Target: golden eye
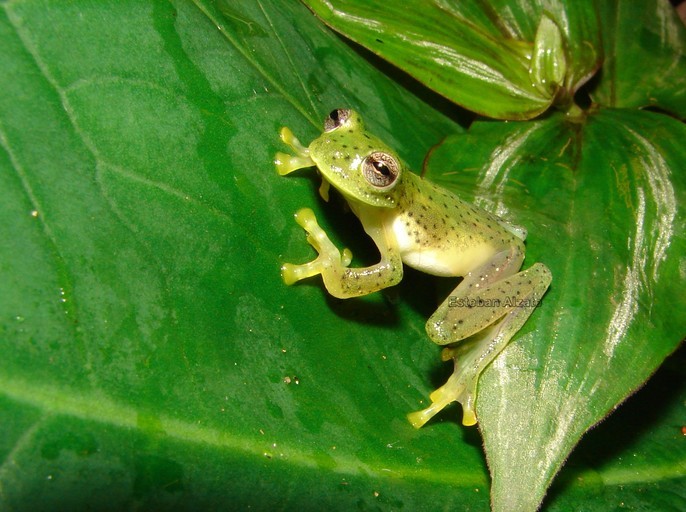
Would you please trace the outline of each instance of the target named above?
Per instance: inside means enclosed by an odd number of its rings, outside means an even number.
[[[362,172],[367,182],[376,188],[381,189],[388,189],[394,184],[398,177],[400,172],[400,164],[394,157],[387,153],[381,152],[374,152],[365,158],[362,164]]]
[[[324,122],[324,131],[329,132],[339,127],[350,117],[351,111],[350,109],[335,109],[328,115]]]

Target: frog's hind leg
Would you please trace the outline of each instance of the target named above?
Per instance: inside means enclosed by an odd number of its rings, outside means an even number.
[[[463,424],[472,425],[476,423],[476,416],[474,407],[478,378],[483,371],[504,348],[533,312],[551,282],[551,274],[545,265],[538,263],[526,270],[512,275],[512,269],[521,265],[521,258],[511,252],[498,254],[488,265],[496,261],[495,269],[499,271],[498,280],[493,276],[486,280],[481,269],[461,282],[455,290],[454,295],[448,298],[427,323],[427,331],[436,343],[448,345],[462,340],[461,344],[444,349],[443,360],[453,359],[455,365],[453,374],[445,384],[431,394],[432,405],[425,409],[408,415],[410,421],[417,429],[452,401],[459,401],[463,407]],[[480,285],[475,292],[475,274]],[[511,265],[502,265],[508,258]]]
[[[496,254],[482,266],[467,274],[464,278],[428,320],[426,326],[427,333],[434,342],[440,345],[448,345],[469,337],[481,331],[501,318],[514,308],[514,303],[527,293],[526,276],[529,270],[517,274],[525,255],[517,245]]]

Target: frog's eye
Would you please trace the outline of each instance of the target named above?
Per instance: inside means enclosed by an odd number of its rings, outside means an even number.
[[[351,111],[350,109],[335,109],[328,115],[324,122],[324,128],[326,132],[331,131],[341,126],[350,117]]]
[[[400,172],[400,164],[394,157],[387,153],[381,152],[375,152],[367,156],[362,163],[362,172],[367,182],[376,188],[383,189],[388,189],[394,184],[398,177]]]

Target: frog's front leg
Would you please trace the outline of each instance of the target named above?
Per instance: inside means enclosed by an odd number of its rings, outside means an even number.
[[[280,132],[280,136],[281,140],[294,150],[296,154],[292,155],[278,151],[275,156],[274,163],[280,176],[284,176],[303,168],[311,167],[316,165],[310,155],[310,150],[302,144],[289,128],[283,126]],[[322,198],[328,202],[329,198],[330,183],[323,178],[319,191]]]
[[[352,254],[346,247],[341,254],[318,224],[312,209],[304,208],[295,213],[296,222],[308,233],[307,240],[315,249],[318,253],[318,257],[309,263],[298,265],[284,263],[281,268],[282,278],[288,286],[300,280],[320,274],[338,274],[349,265],[352,259]]]
[[[318,257],[309,263],[298,265],[286,263],[281,266],[282,277],[285,283],[290,285],[300,280],[320,274],[329,293],[338,298],[350,298],[368,294],[398,283],[402,277],[402,263],[399,253],[393,244],[387,242],[382,229],[370,232],[381,254],[381,260],[378,264],[362,268],[347,268],[353,258],[351,253],[347,248],[341,253],[331,241],[324,230],[319,226],[311,209],[305,208],[298,211],[295,216],[296,220],[308,233],[307,240],[318,253]]]
[[[551,282],[551,273],[545,265],[537,263],[525,271],[517,272],[523,260],[523,254],[519,247],[514,247],[509,250],[498,253],[486,264],[467,275],[427,322],[427,332],[433,341],[442,345],[450,345],[463,340],[460,344],[444,349],[443,360],[454,359],[454,373],[445,384],[430,395],[432,405],[407,417],[417,429],[452,401],[459,401],[463,407],[463,424],[472,425],[476,423],[475,402],[478,379],[481,373],[505,347],[523,325],[534,310]]]

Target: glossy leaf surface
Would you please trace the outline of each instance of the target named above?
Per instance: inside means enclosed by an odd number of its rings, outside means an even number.
[[[623,108],[655,107],[668,111],[682,119],[686,118],[686,57],[683,52],[686,45],[686,32],[681,21],[668,1],[642,2],[637,3],[615,0],[598,3],[602,13],[604,40],[606,60],[603,69],[603,76],[592,96],[595,101],[604,105]]]
[[[686,156],[681,140],[686,134],[684,125],[665,116],[647,112],[605,110],[574,121],[561,116],[528,123],[476,123],[467,135],[452,136],[431,156],[427,177],[453,187],[464,182],[461,192],[486,208],[529,228],[526,266],[541,260],[549,266],[555,278],[538,311],[524,327],[519,338],[488,370],[481,382],[478,411],[493,480],[493,501],[495,510],[534,510],[550,481],[580,437],[634,390],[640,386],[686,334],[681,312],[686,308],[686,299],[678,293],[683,285],[682,269],[686,263],[686,240],[684,236],[686,179],[679,169]]]
[[[453,439],[448,454],[434,450],[443,437],[438,431],[418,436],[403,418],[412,405],[407,384],[425,382],[435,360],[434,348],[415,333],[412,309],[378,304],[372,310],[328,304],[317,285],[288,290],[278,275],[285,253],[294,258],[309,255],[301,233],[291,216],[303,204],[318,205],[309,179],[279,179],[271,161],[280,144],[277,129],[287,123],[305,140],[319,132],[326,112],[344,104],[379,115],[367,120],[399,147],[417,149],[414,163],[445,134],[460,127],[412,97],[347,48],[299,3],[256,3],[244,6],[179,3],[22,2],[1,4],[0,21],[2,97],[0,101],[0,226],[0,353],[1,430],[0,510],[156,509],[303,509],[303,505],[347,510],[360,503],[421,507],[417,487],[433,495],[449,481],[460,488],[451,499],[486,507],[487,479],[480,447]],[[418,128],[391,134],[391,127],[401,122]],[[357,84],[355,95],[343,91],[348,83]]]
[[[526,119],[538,115],[550,106],[559,94],[568,99],[600,64],[601,51],[596,11],[591,1],[562,3],[533,0],[518,3],[469,1],[453,2],[415,0],[410,2],[390,3],[378,0],[306,0],[307,5],[331,27],[402,69],[427,86],[454,102],[470,110],[486,116],[505,119]],[[537,65],[544,55],[548,59],[555,55],[556,65],[541,67]]]
[[[324,227],[363,260],[376,258],[352,217],[341,214],[340,204],[324,205],[317,199],[315,180],[277,177],[272,166],[279,126],[289,125],[305,142],[321,131],[321,118],[334,107],[351,106],[365,113],[365,121],[418,170],[429,148],[461,127],[433,106],[442,102],[424,93],[424,102],[384,75],[317,22],[302,5],[291,2],[55,2],[39,0],[0,4],[0,272],[0,510],[148,509],[163,510],[352,510],[487,510],[489,481],[477,430],[460,428],[454,407],[429,427],[415,432],[403,418],[442,377],[436,349],[425,337],[422,325],[435,304],[434,281],[410,272],[399,289],[363,301],[343,302],[328,299],[317,283],[286,289],[277,275],[280,262],[312,256],[290,215],[301,206],[315,207]],[[548,510],[569,510],[581,502],[606,510],[621,500],[648,507],[657,500],[683,509],[684,459],[674,447],[686,391],[680,384],[648,388],[642,394],[646,403],[664,400],[661,412],[634,434],[612,418],[595,432],[597,445],[627,435],[615,450],[599,454],[594,444],[583,445],[551,497]],[[541,238],[532,232],[531,258],[542,258]]]

